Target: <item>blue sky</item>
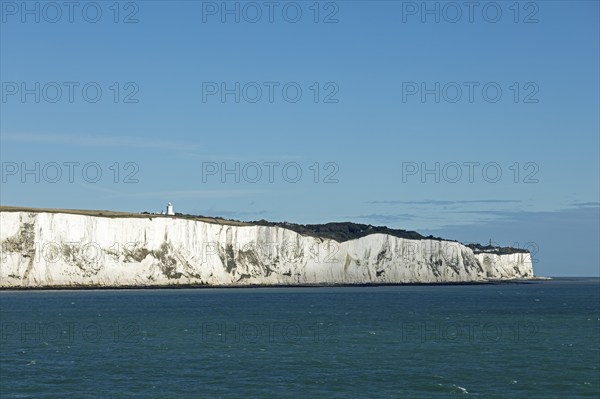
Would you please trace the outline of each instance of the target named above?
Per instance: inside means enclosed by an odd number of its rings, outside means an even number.
[[[226,2],[171,1],[112,2],[80,2],[71,10],[59,2],[6,2],[1,2],[0,70],[2,85],[0,119],[2,170],[1,204],[40,207],[158,211],[170,200],[178,212],[221,216],[244,220],[262,219],[308,223],[348,220],[414,230],[469,242],[487,242],[533,248],[536,257],[535,272],[540,275],[599,275],[599,68],[599,2],[593,1],[480,2],[471,11],[461,2],[348,1],[326,2]]]

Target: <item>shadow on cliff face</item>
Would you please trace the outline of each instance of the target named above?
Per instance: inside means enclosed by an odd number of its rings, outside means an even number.
[[[34,230],[36,215],[35,213],[21,214],[19,229],[16,234],[7,238],[0,243],[0,247],[2,259],[0,261],[4,261],[4,257],[9,254],[19,254],[25,258],[29,258],[28,266],[23,275],[23,280],[26,280],[34,266],[34,261],[36,256],[35,239],[35,230]],[[24,219],[23,215],[27,215]]]

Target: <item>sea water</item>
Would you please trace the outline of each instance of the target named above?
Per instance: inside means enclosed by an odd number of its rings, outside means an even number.
[[[32,291],[0,292],[0,398],[430,398],[456,396],[490,398],[597,398],[600,394],[600,281],[596,279],[559,279],[515,284],[294,288]]]

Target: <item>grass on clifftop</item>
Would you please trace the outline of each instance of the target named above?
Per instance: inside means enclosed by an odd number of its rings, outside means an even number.
[[[148,212],[137,213],[102,210],[81,210],[32,208],[0,205],[0,212],[8,212],[59,213],[112,218],[177,218],[216,224],[238,226],[255,226],[278,227],[291,230],[301,235],[324,238],[342,242],[360,238],[372,234],[385,234],[404,239],[420,240],[422,239],[455,241],[432,236],[424,236],[414,231],[388,228],[387,226],[375,226],[350,222],[335,222],[323,224],[310,224],[306,225],[284,222],[271,222],[264,220],[246,222],[218,217],[209,217],[201,215],[190,215],[177,213],[173,216],[148,213]],[[484,246],[479,244],[467,244],[475,252],[485,252],[495,254],[527,253],[527,250],[509,247]]]
[[[105,210],[85,210],[63,209],[41,208],[35,208],[11,206],[4,206],[0,205],[0,212],[22,212],[45,213],[59,213],[90,216],[114,218],[143,218],[147,219],[158,218],[179,218],[196,220],[209,223],[228,225],[245,226],[253,225],[248,223],[220,218],[198,216],[177,214],[175,216],[155,214],[145,213],[140,213],[124,212]]]

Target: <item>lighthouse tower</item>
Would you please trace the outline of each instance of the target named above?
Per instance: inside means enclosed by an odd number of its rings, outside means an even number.
[[[167,215],[175,215],[174,210],[173,212],[173,207],[172,203],[169,202],[167,205],[166,212]]]

